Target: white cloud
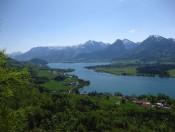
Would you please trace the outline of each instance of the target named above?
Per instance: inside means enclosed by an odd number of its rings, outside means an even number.
[[[134,29],[132,29],[128,31],[131,33],[133,33],[137,30]]]

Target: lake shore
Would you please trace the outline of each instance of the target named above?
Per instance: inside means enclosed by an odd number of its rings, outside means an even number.
[[[48,66],[52,68],[66,69],[70,68],[76,70],[67,74],[72,75],[74,75],[81,79],[90,81],[90,85],[84,87],[78,90],[82,93],[86,92],[86,93],[94,91],[101,92],[108,92],[113,93],[117,91],[123,93],[124,95],[128,95],[137,94],[135,95],[150,94],[148,93],[155,95],[159,93],[163,93],[169,96],[174,98],[175,97],[174,90],[175,82],[174,78],[162,78],[156,77],[136,76],[117,76],[110,74],[106,74],[87,69],[85,67],[102,65],[106,65],[106,63],[57,63],[49,63]]]
[[[130,76],[142,76],[153,77],[170,78],[175,78],[175,66],[170,68],[167,68],[167,70],[162,69],[165,68],[168,66],[171,67],[168,65],[165,67],[164,65],[158,66],[157,65],[150,67],[152,66],[140,66],[140,67],[136,65],[128,66],[122,65],[124,66],[118,65],[100,65],[98,66],[91,66],[85,67],[85,68],[93,70],[96,72],[107,73],[115,75]],[[154,70],[156,69],[157,71],[155,72]]]

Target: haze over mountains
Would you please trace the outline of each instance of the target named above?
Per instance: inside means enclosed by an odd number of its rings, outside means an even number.
[[[16,55],[13,54],[13,58],[19,61],[26,61],[35,58],[37,58],[45,60],[49,62],[57,62],[78,61],[107,61],[126,60],[137,59],[147,61],[147,60],[166,61],[174,61],[175,59],[175,40],[171,38],[168,39],[157,35],[152,35],[140,43],[135,43],[127,39],[123,39],[123,40],[118,39],[112,44],[100,42],[92,41],[88,41],[84,44],[82,44],[74,46],[63,46],[41,47],[37,47],[33,48],[27,52],[22,54],[21,53]]]

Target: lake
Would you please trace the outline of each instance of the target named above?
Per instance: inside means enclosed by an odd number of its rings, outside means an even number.
[[[47,65],[52,68],[59,68],[64,69],[71,68],[75,69],[75,71],[68,74],[73,74],[77,76],[81,79],[90,81],[90,85],[80,89],[79,91],[82,93],[87,92],[95,91],[100,92],[108,92],[112,93],[116,92],[120,92],[125,95],[131,95],[135,94],[136,95],[149,94],[154,94],[163,93],[171,97],[175,98],[175,78],[162,78],[156,77],[128,76],[119,76],[113,75],[106,73],[98,73],[92,70],[90,70],[83,67],[90,66],[92,66],[106,64],[108,63],[51,63]]]

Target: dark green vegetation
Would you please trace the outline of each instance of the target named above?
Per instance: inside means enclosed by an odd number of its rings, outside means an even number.
[[[161,63],[163,64],[153,62],[151,63],[145,63],[137,62],[131,63],[132,62],[128,63],[120,63],[107,65],[95,66],[90,66],[85,68],[96,70],[94,71],[100,72],[104,72],[113,74],[118,75],[123,75],[140,76],[151,76],[168,77],[175,77],[175,71],[174,73],[175,68],[175,64],[167,64]]]
[[[33,59],[32,59],[24,63],[30,63],[40,65],[46,65],[48,62],[44,60],[35,58]]]
[[[163,99],[169,100],[172,105],[170,109],[158,108],[144,108],[135,104],[126,98],[122,97],[120,93],[116,93],[115,96],[108,94],[89,93],[88,95],[81,95],[72,93],[64,92],[52,92],[42,89],[39,83],[43,84],[42,83],[49,80],[48,77],[53,78],[52,82],[53,81],[63,82],[65,78],[59,77],[51,72],[47,72],[47,70],[37,69],[37,72],[32,72],[37,67],[32,67],[27,65],[19,64],[12,61],[7,63],[6,56],[0,51],[0,131],[5,132],[11,131],[16,132],[30,131],[39,132],[48,131],[52,132],[59,131],[77,131],[81,132],[86,131],[96,131],[100,132],[105,131],[127,131],[131,132],[144,131],[156,131],[160,132],[171,131],[175,131],[175,109],[174,100],[166,97],[168,96],[160,96],[162,100]],[[149,99],[155,100],[155,101],[159,99],[159,95],[157,97],[149,95]],[[12,63],[11,62],[15,63],[15,67]],[[140,98],[146,98],[141,96]]]
[[[142,42],[138,43],[135,43],[126,39],[122,40],[118,39],[112,44],[106,44],[101,42],[89,41],[84,44],[81,44],[77,46],[66,47],[62,48],[54,47],[37,47],[33,48],[29,51],[23,54],[17,55],[19,56],[14,56],[14,59],[18,60],[23,61],[29,60],[35,58],[39,58],[45,60],[49,62],[83,62],[81,61],[90,62],[95,62],[93,61],[100,62],[110,62],[122,60],[132,60],[153,61],[169,61],[174,62],[175,60],[175,41],[174,39],[161,37],[162,36],[151,35],[146,39]]]

